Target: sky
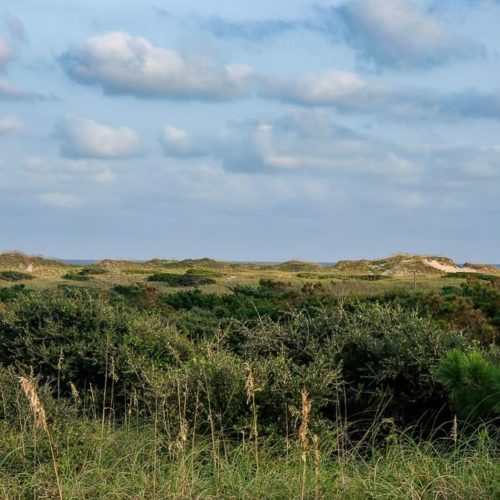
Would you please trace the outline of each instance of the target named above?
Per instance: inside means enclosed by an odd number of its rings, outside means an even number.
[[[235,0],[84,0],[3,0],[0,9],[0,248],[63,258],[213,258],[230,260],[279,261],[299,259],[329,262],[341,259],[374,258],[401,252],[447,255],[458,261],[500,262],[500,0],[253,0],[249,3]]]

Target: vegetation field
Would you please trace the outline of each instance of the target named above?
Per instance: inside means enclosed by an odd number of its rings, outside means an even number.
[[[374,261],[343,262],[331,267],[295,261],[282,264],[236,264],[208,260],[128,262],[108,260],[84,267],[15,253],[0,256],[0,498],[250,498],[351,499],[500,498],[500,273],[493,267],[469,264],[461,267],[444,258],[400,256]]]

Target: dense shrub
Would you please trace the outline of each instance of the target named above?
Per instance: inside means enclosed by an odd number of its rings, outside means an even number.
[[[218,425],[235,430],[247,428],[249,416],[245,390],[246,366],[252,366],[257,387],[256,402],[260,420],[265,431],[284,433],[300,408],[300,390],[305,386],[314,401],[315,423],[329,426],[341,417],[355,422],[362,418],[387,417],[405,425],[418,423],[426,412],[433,419],[448,402],[442,386],[433,376],[440,361],[450,349],[469,349],[470,341],[459,333],[446,331],[430,318],[398,305],[363,302],[351,303],[344,307],[287,309],[280,291],[268,299],[236,294],[219,295],[188,291],[161,295],[156,287],[134,286],[116,286],[109,294],[68,287],[39,293],[21,294],[0,313],[0,364],[35,374],[64,397],[70,395],[70,382],[85,394],[91,385],[98,402],[106,397],[105,386],[112,381],[116,415],[133,399],[141,400],[144,408],[152,408],[161,400],[167,409],[177,407],[181,393],[185,414],[194,414],[198,406],[211,406],[219,417]]]
[[[214,279],[201,275],[190,273],[183,274],[163,273],[155,273],[147,278],[148,281],[153,282],[157,282],[166,283],[170,286],[175,287],[184,287],[206,285],[213,284],[216,282]]]
[[[6,302],[11,301],[15,299],[20,295],[28,291],[24,284],[20,284],[7,287],[0,287],[0,302]]]
[[[92,276],[93,275],[103,275],[109,273],[106,269],[98,267],[92,266],[90,266],[82,269],[79,274]]]
[[[33,278],[35,277],[30,274],[18,271],[0,271],[0,280],[13,282],[17,281],[30,280],[35,279]]]

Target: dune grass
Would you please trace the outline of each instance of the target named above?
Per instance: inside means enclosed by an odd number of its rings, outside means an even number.
[[[106,427],[103,432],[99,421],[73,420],[53,426],[52,432],[63,498],[358,498],[403,499],[440,498],[452,499],[481,498],[498,498],[500,494],[500,463],[495,452],[495,440],[484,431],[467,438],[460,438],[453,447],[449,442],[438,444],[418,443],[403,433],[392,433],[381,447],[370,449],[339,445],[338,439],[330,435],[320,442],[317,455],[310,453],[304,465],[302,461],[303,448],[297,442],[265,441],[258,443],[259,462],[257,467],[253,442],[229,441],[220,435],[214,440],[189,436],[183,447],[176,441],[169,442],[168,437],[153,425]],[[57,498],[58,494],[46,438],[42,432],[27,429],[23,432],[3,422],[0,426],[3,444],[0,462],[0,498]],[[303,464],[305,472],[303,488],[302,483]]]

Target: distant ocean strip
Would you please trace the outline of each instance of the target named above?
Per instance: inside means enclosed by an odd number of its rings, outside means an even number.
[[[101,260],[93,259],[62,259],[62,261],[69,264],[74,265],[82,266],[96,264]],[[270,262],[248,261],[228,261],[229,263],[242,264],[248,264],[271,265],[275,265],[283,263],[281,262]],[[334,266],[337,263],[333,262],[318,262],[319,265],[326,268]],[[145,260],[129,260],[129,262],[134,263],[145,263]],[[500,264],[491,264],[496,267],[500,269]],[[128,260],[127,258],[123,260]]]

